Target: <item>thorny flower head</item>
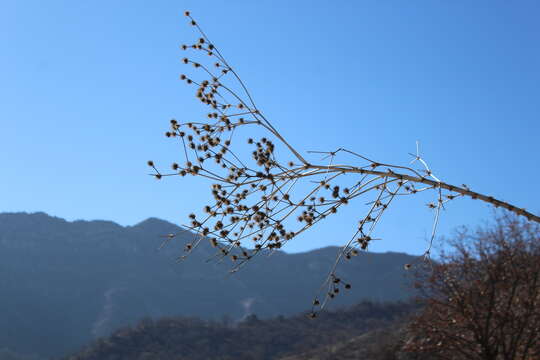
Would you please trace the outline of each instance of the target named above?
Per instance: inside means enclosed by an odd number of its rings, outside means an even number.
[[[324,160],[323,165],[310,162],[288,143],[257,107],[252,96],[241,79],[187,11],[185,15],[200,35],[193,43],[180,45],[180,49],[186,53],[181,62],[188,67],[188,73],[180,75],[179,79],[194,89],[195,97],[206,109],[206,115],[199,120],[186,122],[171,121],[165,137],[180,143],[184,159],[171,163],[172,173],[163,173],[157,169],[153,161],[147,161],[156,179],[172,176],[198,176],[211,180],[212,203],[202,206],[202,215],[189,214],[186,228],[198,234],[197,240],[185,246],[186,252],[191,252],[203,241],[207,241],[215,248],[219,259],[228,258],[232,263],[232,271],[236,271],[257,255],[271,253],[327,217],[339,213],[340,208],[361,196],[368,197],[368,207],[349,241],[343,246],[321,289],[322,298],[313,300],[313,314],[340,293],[340,289],[348,290],[352,287],[337,276],[336,269],[341,260],[347,260],[369,249],[377,223],[396,197],[432,190],[436,199],[427,205],[435,214],[430,245],[425,254],[429,255],[440,212],[446,202],[465,195],[484,200],[485,196],[471,191],[467,186],[457,187],[440,181],[419,154],[418,147],[413,159],[424,167],[420,170],[373,161],[364,156],[343,148],[328,152],[313,151],[308,152]],[[488,202],[526,216],[533,215],[490,197]],[[336,164],[337,156],[343,154],[352,155],[357,163],[346,165]],[[348,182],[346,187],[339,182]]]

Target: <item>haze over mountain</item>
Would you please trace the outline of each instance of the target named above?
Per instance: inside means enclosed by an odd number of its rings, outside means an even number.
[[[108,335],[117,328],[137,322],[144,317],[195,316],[205,319],[220,319],[226,316],[235,321],[253,313],[262,318],[280,315],[289,315],[309,310],[311,302],[335,259],[338,248],[330,247],[297,254],[275,253],[255,259],[235,274],[229,274],[230,263],[207,262],[216,252],[205,242],[183,261],[176,262],[186,243],[193,240],[193,234],[162,220],[150,218],[134,226],[124,227],[109,221],[68,221],[42,213],[2,213],[0,218],[0,305],[4,317],[0,325],[0,349],[5,348],[22,353],[33,353],[45,356],[57,356],[73,351],[93,339]],[[414,260],[414,256],[398,253],[363,253],[341,268],[340,275],[353,285],[348,293],[338,297],[330,306],[354,304],[363,299],[387,301],[404,299],[409,295],[403,265]],[[158,250],[163,234],[181,233],[164,248]]]

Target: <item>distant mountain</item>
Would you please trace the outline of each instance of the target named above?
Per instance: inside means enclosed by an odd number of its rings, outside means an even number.
[[[65,360],[102,360],[107,359],[126,360],[309,360],[319,359],[329,360],[341,359],[384,360],[398,359],[394,355],[400,354],[400,359],[407,359],[400,352],[403,335],[392,328],[400,329],[400,323],[418,308],[410,303],[394,303],[382,304],[363,302],[345,310],[321,313],[315,320],[301,315],[261,320],[254,316],[250,316],[243,321],[232,326],[223,323],[203,321],[195,318],[163,318],[156,321],[145,320],[132,327],[119,330],[109,337],[100,339],[77,352],[65,358]]]
[[[195,235],[167,222],[152,217],[134,226],[124,227],[109,221],[68,221],[42,213],[2,213],[0,217],[0,307],[3,311],[0,326],[0,349],[6,348],[16,352],[56,356],[72,351],[93,339],[108,335],[119,327],[135,323],[144,317],[153,318],[168,316],[196,316],[206,319],[219,319],[227,317],[235,321],[253,313],[261,318],[298,313],[309,309],[312,298],[319,288],[336,256],[338,248],[330,247],[299,254],[275,253],[255,259],[235,274],[229,274],[229,264],[206,261],[216,253],[206,241],[183,261],[176,262],[186,243],[193,241]],[[413,262],[416,257],[398,253],[363,253],[349,262],[340,271],[341,276],[354,286],[348,293],[337,298],[331,306],[354,304],[362,299],[385,301],[405,299],[409,293],[402,264]],[[159,251],[164,234],[179,233],[177,237]]]

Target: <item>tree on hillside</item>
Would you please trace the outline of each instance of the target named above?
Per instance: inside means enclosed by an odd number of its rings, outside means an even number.
[[[442,359],[529,360],[540,358],[540,226],[507,216],[498,219],[495,227],[482,229],[474,233],[464,232],[451,244],[452,252],[443,256],[440,262],[434,265],[433,271],[425,273],[428,278],[421,278],[418,284],[425,307],[409,326],[411,337],[405,348],[410,351],[431,353]]]
[[[190,252],[202,241],[209,241],[216,249],[218,258],[228,257],[233,263],[234,272],[259,253],[280,248],[286,243],[327,217],[337,213],[353,200],[363,197],[369,205],[349,240],[338,254],[336,261],[327,278],[324,299],[314,301],[322,306],[342,290],[351,287],[340,279],[335,270],[342,259],[349,259],[368,247],[375,236],[374,229],[389,206],[398,198],[431,191],[433,199],[427,206],[435,212],[430,244],[434,238],[441,210],[447,202],[462,196],[477,199],[525,217],[531,221],[540,222],[540,217],[508,203],[469,189],[466,185],[457,186],[446,183],[436,176],[417,150],[412,156],[412,162],[421,165],[420,169],[377,161],[343,147],[332,151],[311,151],[307,153],[322,159],[314,162],[301,154],[270,122],[256,105],[245,84],[187,11],[186,17],[201,36],[194,44],[182,45],[182,49],[193,53],[181,61],[195,69],[194,76],[183,75],[179,78],[195,88],[196,98],[210,109],[203,120],[184,123],[172,119],[166,136],[179,142],[183,149],[184,161],[172,163],[170,172],[162,172],[152,160],[148,162],[156,179],[174,176],[199,176],[212,181],[211,193],[215,201],[203,207],[204,214],[191,213],[186,227],[200,235],[196,241],[186,244],[186,251]],[[253,246],[246,246],[244,241],[251,241]],[[430,255],[431,244],[424,254]],[[175,238],[175,234],[170,234],[167,239]]]

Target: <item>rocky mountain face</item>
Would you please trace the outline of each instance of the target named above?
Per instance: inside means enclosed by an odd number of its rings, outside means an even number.
[[[23,353],[57,356],[73,351],[91,340],[111,334],[117,328],[136,323],[144,318],[158,318],[168,316],[196,316],[205,319],[225,319],[235,322],[253,313],[262,318],[299,313],[310,309],[310,304],[335,259],[338,249],[330,247],[297,254],[278,252],[258,257],[234,274],[229,273],[230,263],[216,261],[214,249],[205,241],[184,260],[177,261],[187,243],[194,241],[194,235],[168,222],[152,218],[133,226],[124,227],[109,221],[67,221],[41,213],[0,213],[0,307],[3,311],[0,326],[0,347]],[[354,304],[361,300],[393,301],[407,298],[411,294],[402,265],[415,261],[413,256],[397,253],[363,253],[340,268],[340,275],[352,284],[352,289],[336,298],[330,307]],[[164,234],[178,233],[170,243],[158,250]]]

